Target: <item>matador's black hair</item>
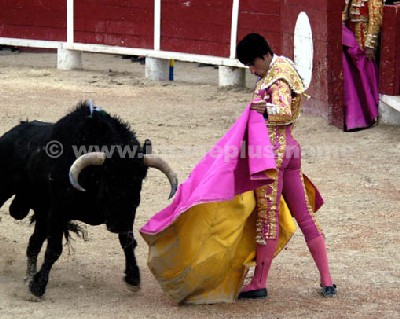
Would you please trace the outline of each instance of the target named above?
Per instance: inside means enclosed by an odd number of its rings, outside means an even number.
[[[273,55],[273,52],[267,41],[264,37],[257,33],[250,33],[245,36],[238,44],[236,48],[236,55],[240,62],[246,65],[252,65],[256,58],[261,58],[268,53]]]

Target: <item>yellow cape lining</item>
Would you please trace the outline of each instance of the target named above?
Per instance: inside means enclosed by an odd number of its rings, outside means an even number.
[[[161,232],[155,235],[141,234],[149,246],[148,266],[159,282],[164,291],[177,303],[198,304],[207,304],[225,302],[232,302],[236,299],[248,270],[255,263],[256,233],[256,223],[257,215],[254,210],[255,206],[254,192],[250,191],[237,196],[230,201],[205,203],[193,207],[184,213],[171,225]],[[280,235],[276,255],[283,249],[294,233],[296,229],[295,223],[285,202],[282,197],[280,206],[279,219]],[[310,203],[314,204],[315,189],[309,181],[305,179],[307,193],[310,199]]]

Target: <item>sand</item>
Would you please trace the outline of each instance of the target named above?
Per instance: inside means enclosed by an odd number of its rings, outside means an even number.
[[[138,241],[137,257],[142,276],[141,289],[137,292],[130,291],[123,282],[124,258],[116,236],[108,232],[104,226],[87,226],[89,240],[74,239],[54,266],[45,296],[41,302],[31,302],[23,281],[26,265],[25,250],[33,229],[27,218],[17,223],[8,214],[9,200],[0,210],[0,318],[196,318],[398,318],[400,311],[400,266],[399,229],[400,171],[399,167],[400,145],[400,127],[381,125],[360,132],[346,133],[328,124],[326,119],[302,114],[294,133],[303,147],[303,170],[319,188],[326,202],[318,214],[318,219],[325,232],[333,277],[338,289],[338,297],[330,299],[321,298],[317,292],[319,281],[318,274],[299,230],[285,250],[274,261],[268,282],[269,296],[266,300],[240,301],[230,304],[191,306],[178,306],[164,293],[146,265],[147,246],[137,231],[152,215],[170,203],[168,181],[159,171],[151,170],[145,182],[135,224],[135,234]],[[240,115],[250,98],[254,78],[248,76],[246,88],[218,88],[218,70],[208,66],[176,62],[174,82],[155,82],[144,79],[144,66],[114,55],[83,54],[84,71],[66,71],[56,70],[56,53],[18,53],[2,50],[0,54],[0,135],[22,120],[56,121],[83,99],[93,99],[95,104],[130,123],[140,141],[149,138],[153,144],[153,150],[168,161],[183,182],[204,153],[217,141]]]

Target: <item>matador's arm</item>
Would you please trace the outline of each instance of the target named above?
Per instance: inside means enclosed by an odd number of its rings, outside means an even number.
[[[290,118],[292,114],[291,113],[291,105],[292,99],[291,94],[291,90],[288,84],[283,80],[278,80],[268,88],[266,92],[266,102],[268,115],[270,120],[279,120],[274,118],[277,117],[280,119]]]

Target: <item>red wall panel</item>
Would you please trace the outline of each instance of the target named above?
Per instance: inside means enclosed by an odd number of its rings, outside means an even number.
[[[66,0],[60,0],[45,1],[35,0],[19,0],[15,1],[9,0],[4,0],[1,2],[0,17],[0,37],[11,37],[28,39],[54,41],[66,41]]]
[[[265,0],[263,1],[241,0],[239,8],[238,36],[238,40],[242,39],[247,33],[256,32],[261,34],[266,38],[273,49],[277,53],[281,52],[281,44],[282,40],[281,31],[281,7],[280,0]]]
[[[379,85],[380,93],[391,95],[400,95],[400,17],[400,4],[396,5],[390,5],[384,6],[383,14],[381,50],[380,71],[380,81]]]
[[[88,43],[110,45],[128,47],[153,48],[154,17],[154,2],[143,0],[128,1],[112,0],[81,0],[75,1],[74,16],[75,32],[74,36],[75,42],[82,43]]]
[[[343,128],[344,122],[343,94],[342,85],[343,81],[342,62],[342,40],[341,36],[342,32],[342,26],[341,22],[342,14],[342,6],[343,4],[341,0],[335,0],[340,10],[334,10],[328,11],[328,24],[327,39],[329,44],[327,54],[328,67],[326,71],[327,72],[328,88],[328,109],[327,109],[329,121],[332,124],[340,128]]]
[[[208,1],[194,0],[190,1],[174,0],[163,0],[161,6],[161,50],[210,55],[229,57],[230,48],[231,23],[232,15],[232,0],[218,1]]]

